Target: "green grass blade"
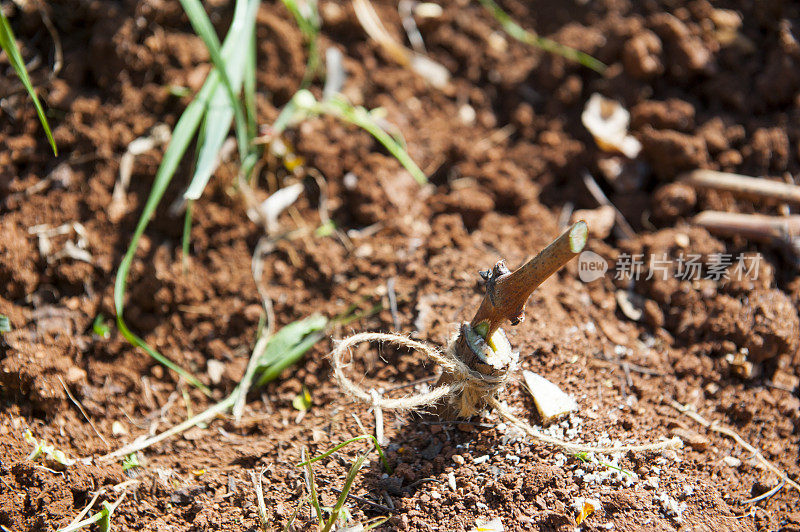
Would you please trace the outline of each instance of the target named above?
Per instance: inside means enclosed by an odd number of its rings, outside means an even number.
[[[391,515],[383,517],[378,517],[373,520],[367,524],[364,528],[364,532],[371,530],[380,526],[390,519]]]
[[[192,219],[192,210],[194,202],[193,200],[188,200],[186,204],[186,208],[182,239],[182,254],[185,265],[190,251],[190,242]]]
[[[133,235],[128,249],[120,264],[115,281],[114,294],[114,301],[118,327],[121,333],[131,344],[144,350],[156,360],[181,375],[191,384],[209,394],[209,390],[195,377],[148,345],[139,337],[130,331],[124,321],[124,300],[127,283],[127,277],[137,249],[139,241],[163,196],[178,166],[194,136],[205,113],[208,99],[218,83],[218,79],[212,72],[197,97],[188,106],[177,123],[161,164],[158,170],[150,193]]]
[[[118,314],[117,324],[120,332],[131,344],[144,350],[151,357],[163,365],[179,374],[190,384],[198,388],[206,394],[210,396],[210,390],[193,375],[156,350],[151,347],[141,338],[129,330],[122,319]]]
[[[317,10],[317,2],[313,0],[307,4],[311,11],[308,15],[304,14],[296,0],[282,0],[283,4],[295,19],[304,37],[308,40],[312,39],[318,34],[320,29],[319,16]]]
[[[253,31],[247,49],[247,56],[245,64],[244,80],[243,84],[244,90],[244,101],[247,118],[248,136],[250,139],[254,139],[257,133],[257,115],[255,95],[256,89],[256,80],[257,60],[256,37],[255,31]]]
[[[299,117],[322,114],[329,114],[359,127],[370,133],[377,140],[406,168],[420,185],[426,184],[428,180],[425,174],[416,164],[408,153],[391,135],[384,131],[364,107],[353,107],[340,93],[327,100],[317,101],[311,92],[305,89],[300,89],[279,115],[273,127],[273,135],[277,135],[291,123]]]
[[[367,131],[387,149],[392,154],[420,185],[425,185],[428,181],[427,176],[417,165],[405,149],[390,135],[385,131],[376,123],[368,117],[366,109],[362,114],[359,109],[347,108],[343,108],[343,118]]]
[[[0,11],[0,46],[6,53],[12,66],[20,79],[34,104],[39,120],[43,127],[48,140],[55,156],[58,155],[56,144],[42,106],[31,82],[11,28],[10,23],[3,13]]]
[[[217,71],[223,82],[212,95],[210,107],[204,125],[204,141],[200,149],[196,170],[184,198],[198,200],[217,165],[219,152],[230,128],[231,120],[235,121],[240,160],[244,160],[251,149],[252,137],[249,133],[247,123],[238,94],[242,86],[249,54],[240,51],[247,50],[254,37],[256,11],[259,4],[258,0],[237,0],[233,19],[224,44],[221,48],[213,27],[198,0],[180,0],[196,32],[204,41]]]
[[[283,327],[271,337],[263,354],[259,359],[254,373],[261,373],[256,385],[260,386],[277,377],[284,369],[298,360],[318,341],[324,336],[324,330],[328,323],[328,319],[320,315],[314,315],[305,319],[294,322]]]
[[[325,332],[320,332],[308,336],[301,342],[291,349],[284,352],[278,361],[273,363],[261,373],[257,385],[261,386],[278,377],[284,369],[297,362],[310,348],[325,336]]]
[[[370,448],[355,461],[348,472],[345,482],[340,495],[335,504],[330,517],[323,530],[323,532],[329,532],[338,519],[340,511],[344,504],[355,479],[362,467],[368,455],[373,450]]]
[[[316,488],[315,479],[311,462],[306,461],[305,465],[308,477],[308,486],[310,493],[311,504],[317,514],[317,518],[320,526],[323,526],[323,515]],[[302,452],[305,456],[305,447]]]
[[[323,454],[296,465],[296,467],[302,467],[306,465],[306,463],[312,463],[323,459],[342,448],[351,443],[367,439],[371,439],[374,445],[377,450],[385,470],[390,475],[392,471],[378,441],[373,435],[364,434],[347,440],[337,445],[324,453]]]
[[[309,498],[307,498],[300,501],[291,515],[287,523],[282,530],[282,532],[289,532],[292,528],[293,523],[302,508],[305,504],[309,502]]]
[[[603,73],[608,66],[586,53],[545,38],[523,28],[518,24],[493,0],[479,0],[484,7],[491,12],[494,17],[508,34],[515,39],[543,50],[558,55],[587,67],[599,73]]]
[[[294,96],[284,107],[271,127],[271,135],[274,139],[280,136],[293,121],[299,110],[299,107],[296,102]]]
[[[89,526],[102,520],[105,514],[106,510],[104,509],[99,512],[93,515],[88,518],[58,530],[57,532],[73,532]]]
[[[296,0],[282,0],[282,2],[294,17],[308,45],[308,57],[305,74],[301,84],[302,87],[306,87],[314,77],[320,68],[320,57],[318,39],[321,27],[321,18],[318,11],[318,4],[316,0],[307,0],[306,5],[309,12],[305,14]]]

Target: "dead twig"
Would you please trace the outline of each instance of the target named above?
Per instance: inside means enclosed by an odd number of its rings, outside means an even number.
[[[307,174],[314,179],[318,187],[320,195],[319,198],[318,211],[320,218],[321,226],[333,225],[333,230],[344,247],[350,252],[355,248],[347,235],[340,228],[336,227],[329,215],[329,211],[327,206],[328,202],[328,184],[321,172],[316,169],[310,167],[306,169]],[[328,50],[335,50],[334,47]]]
[[[402,66],[406,67],[410,65],[410,58],[411,52],[406,48],[395,40],[386,29],[376,12],[374,8],[368,0],[352,0],[353,9],[357,19],[368,36],[377,42],[392,59]]]
[[[427,54],[423,39],[413,15],[413,9],[416,3],[414,0],[400,0],[398,4],[398,12],[400,16],[402,24],[406,32],[409,42],[417,53],[422,54]]]
[[[734,213],[719,211],[704,211],[692,218],[692,223],[704,228],[713,234],[729,237],[739,236],[749,240],[767,243],[781,250],[797,263],[800,263],[800,215],[778,216],[755,214]]]
[[[694,420],[710,430],[724,435],[732,439],[742,447],[752,453],[754,457],[768,469],[785,481],[785,482],[800,493],[800,484],[794,481],[783,471],[766,459],[761,452],[743,439],[734,431],[715,422],[711,422],[693,410],[688,406],[684,406],[674,400],[669,403],[673,408]]]
[[[741,197],[760,199],[770,199],[787,203],[800,204],[800,186],[793,184],[776,181],[765,178],[759,178],[724,172],[702,169],[698,169],[681,175],[678,179],[698,188],[727,191]]]
[[[76,400],[63,380],[59,374],[58,379],[62,385],[67,395],[72,402],[79,410],[83,416],[90,425],[94,431],[103,442],[108,449],[110,444],[107,441],[99,431],[92,420],[89,417],[81,404]]]
[[[374,399],[373,411],[375,419],[375,436],[379,445],[386,445],[386,440],[384,436],[384,428],[383,411],[379,403],[380,401],[380,393],[374,389],[370,389],[370,393]]]
[[[403,67],[410,68],[423,77],[434,87],[441,89],[449,83],[450,73],[446,68],[428,57],[410,50],[393,38],[387,30],[369,0],[351,0],[356,17],[362,27],[369,37],[378,43],[389,57]]]
[[[617,359],[607,358],[601,355],[601,358],[594,358],[594,363],[606,367],[613,365],[621,366],[625,372],[634,371],[641,374],[653,376],[664,376],[664,373],[645,366],[643,366],[630,362]]]
[[[706,228],[710,232],[725,236],[741,236],[745,238],[770,243],[783,242],[800,235],[800,215],[780,216],[775,216],[759,214],[748,214],[719,211],[703,211],[694,217],[692,221],[696,225]]]
[[[786,479],[781,479],[780,483],[770,490],[756,497],[739,502],[743,505],[754,504],[763,500],[765,500],[771,497],[780,491],[784,487],[786,483]]]
[[[396,294],[394,286],[395,284],[395,278],[393,277],[387,281],[387,294],[389,301],[390,309],[393,321],[393,324],[396,331],[400,331],[400,322],[398,312]]]
[[[271,336],[268,332],[262,332],[257,341],[245,372],[245,374],[240,383],[240,389],[232,407],[232,414],[237,425],[241,420],[247,394],[261,358],[269,343]]]
[[[110,219],[116,222],[125,214],[126,210],[125,196],[132,176],[135,158],[156,147],[166,144],[171,138],[170,128],[165,124],[156,124],[148,135],[136,138],[127,147],[126,152],[122,155],[119,165],[119,175],[112,193],[112,198],[107,210]]]
[[[49,12],[49,7],[46,2],[38,1],[36,5],[43,23],[47,31],[50,35],[53,41],[54,49],[54,61],[52,70],[50,76],[51,80],[58,76],[63,64],[63,55],[61,39],[51,19]]]

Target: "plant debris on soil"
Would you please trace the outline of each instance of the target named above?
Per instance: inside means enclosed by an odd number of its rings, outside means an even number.
[[[511,38],[478,1],[444,0],[432,16],[413,16],[428,56],[451,74],[440,88],[397,62],[365,34],[350,3],[320,0],[320,49],[339,48],[347,77],[341,92],[352,105],[383,109],[429,182],[421,186],[369,133],[325,114],[287,129],[282,139],[301,163],[299,168],[268,154],[257,185],[269,193],[294,182],[304,184],[298,199],[277,218],[282,234],[264,260],[260,282],[271,300],[277,328],[315,314],[339,320],[305,356],[270,383],[251,388],[239,423],[227,413],[123,460],[97,460],[128,443],[164,431],[230,395],[243,377],[265,313],[250,261],[265,228],[251,221],[237,184],[239,161],[224,159],[193,209],[189,257],[182,254],[183,217],[169,207],[181,198],[193,170],[187,156],[143,237],[129,275],[125,318],[130,329],[211,388],[210,398],[127,342],[112,326],[114,280],[164,151],[160,141],[136,155],[127,189],[113,193],[129,144],[175,123],[211,68],[208,52],[177,2],[161,0],[66,0],[53,2],[3,2],[60,152],[55,158],[26,92],[2,54],[0,86],[0,314],[8,318],[0,337],[0,528],[14,532],[64,529],[91,501],[120,502],[110,519],[115,530],[258,530],[262,524],[252,478],[262,478],[266,525],[280,531],[308,496],[300,452],[315,456],[350,438],[379,430],[391,474],[371,452],[345,503],[351,524],[388,516],[379,530],[773,530],[800,531],[800,494],[744,447],[672,406],[688,405],[706,420],[732,430],[795,483],[800,477],[799,331],[800,273],[790,250],[738,236],[713,235],[691,220],[705,210],[785,216],[797,209],[777,200],[741,198],[725,190],[699,189],[678,178],[687,171],[707,169],[798,183],[800,161],[800,4],[788,1],[667,2],[507,0],[498,3],[521,26],[608,64],[603,74]],[[598,200],[583,182],[587,171],[632,231],[593,230],[587,247],[610,266],[605,276],[583,283],[575,260],[532,294],[523,324],[504,329],[520,363],[501,398],[515,414],[553,437],[601,445],[642,443],[680,437],[686,447],[657,453],[571,454],[533,442],[494,413],[453,424],[425,414],[379,412],[340,393],[326,357],[335,341],[357,331],[396,331],[442,347],[481,302],[484,291],[478,272],[505,258],[513,270],[562,233],[574,208],[597,214]],[[303,34],[281,1],[265,0],[257,10],[257,122],[269,127],[304,82],[308,54]],[[437,369],[412,352],[366,343],[353,351],[349,372],[364,387],[391,397],[432,386]],[[586,103],[597,92],[631,112],[628,133],[642,144],[636,160],[602,150],[580,121]],[[540,419],[520,371],[542,375],[576,400],[578,409],[547,425]],[[678,269],[690,253],[706,266],[725,254],[759,259],[757,277],[681,280]],[[314,466],[321,507],[334,506],[352,463],[367,449],[350,444]],[[374,10],[394,40],[408,42],[396,1],[373,0]],[[218,33],[229,27],[234,3],[218,0],[204,3]],[[615,267],[638,254],[646,258],[639,277],[616,275]],[[295,529],[311,529],[317,522],[306,503],[293,519]],[[64,64],[54,74],[54,34]],[[650,269],[651,255],[670,266]],[[323,79],[309,87],[320,98]]]

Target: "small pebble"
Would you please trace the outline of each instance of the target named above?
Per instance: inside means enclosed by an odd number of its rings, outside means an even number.
[[[464,457],[458,454],[454,454],[452,457],[453,462],[457,464],[458,465],[464,465],[465,461]]]
[[[122,423],[118,421],[114,421],[112,424],[112,434],[116,437],[128,434],[128,431]]]
[[[742,463],[740,459],[730,456],[726,456],[722,459],[724,463],[731,467],[739,467]]]
[[[489,455],[484,455],[477,458],[473,459],[473,463],[477,465],[486,462],[490,459]]]
[[[209,359],[207,362],[207,372],[209,376],[211,383],[216,385],[220,383],[225,369],[225,365],[221,362],[215,359]]]
[[[453,472],[449,472],[451,473],[448,473],[448,484],[451,489],[451,490],[455,492],[457,488],[455,476]]]
[[[645,482],[646,486],[650,486],[654,489],[658,489],[659,485],[659,479],[656,477],[650,477],[645,480]]]

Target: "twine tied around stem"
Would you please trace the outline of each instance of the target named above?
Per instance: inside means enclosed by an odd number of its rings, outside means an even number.
[[[465,418],[478,414],[488,407],[494,408],[502,418],[541,443],[552,445],[570,452],[591,452],[606,453],[657,451],[682,448],[684,442],[678,437],[652,443],[637,445],[597,446],[569,442],[544,434],[513,414],[499,399],[499,394],[504,388],[511,372],[507,371],[497,376],[485,375],[470,368],[454,354],[455,336],[448,344],[444,352],[430,344],[414,340],[402,335],[387,333],[358,333],[338,342],[330,355],[334,376],[344,393],[365,403],[385,409],[408,411],[435,407],[442,400],[455,405],[460,417]],[[448,383],[437,386],[429,392],[395,398],[378,397],[358,385],[345,375],[343,356],[355,345],[373,341],[389,343],[418,351],[453,375],[454,379]]]
[[[422,410],[443,401],[454,404],[460,416],[466,418],[477,414],[484,410],[490,398],[495,398],[504,387],[509,375],[507,371],[499,376],[485,375],[470,368],[456,356],[454,350],[455,338],[452,338],[444,352],[432,345],[414,340],[402,335],[385,333],[358,333],[338,342],[330,356],[334,375],[339,385],[345,393],[366,403],[373,404],[385,409],[404,410]],[[353,382],[344,372],[343,355],[352,347],[360,343],[374,341],[385,342],[416,350],[438,364],[447,372],[451,373],[454,378],[452,382],[440,385],[428,392],[414,395],[407,395],[396,399],[376,397]]]

